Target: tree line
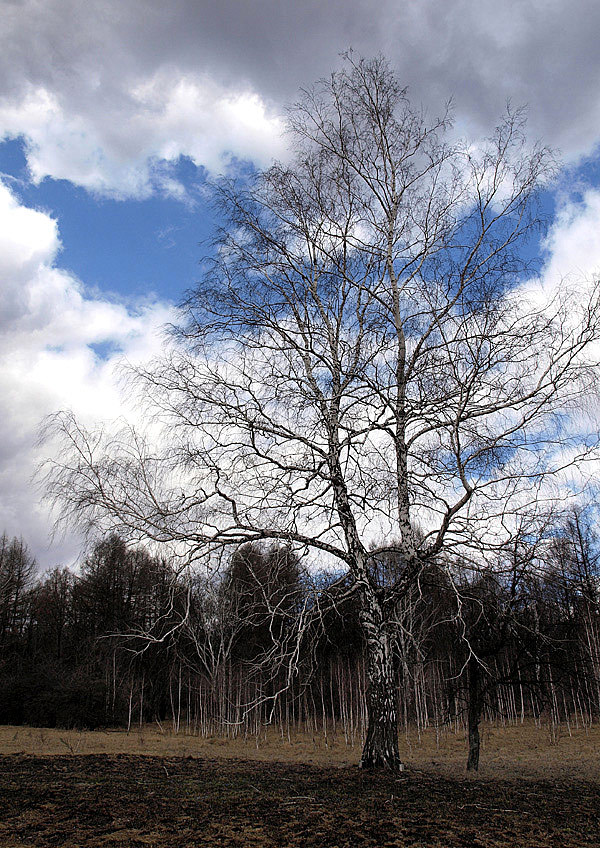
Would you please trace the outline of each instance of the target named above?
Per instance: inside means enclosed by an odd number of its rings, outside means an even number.
[[[275,725],[284,738],[301,729],[326,735],[341,733],[349,744],[359,744],[367,732],[365,642],[357,601],[345,575],[307,567],[302,558],[285,545],[242,544],[216,574],[183,574],[170,559],[157,557],[113,534],[95,544],[76,572],[60,567],[40,576],[23,540],[0,538],[0,723],[79,727],[122,726],[130,728],[148,722],[196,734],[260,735],[267,724]],[[576,510],[546,529],[543,540],[524,537],[487,567],[460,569],[442,560],[425,569],[397,612],[399,634],[393,658],[398,715],[404,728],[457,725],[469,731],[469,767],[477,769],[479,750],[478,728],[482,717],[511,722],[546,718],[554,728],[564,721],[586,726],[600,715],[600,547],[589,514]],[[397,580],[403,565],[395,558],[375,555],[371,563],[373,580],[382,589]]]

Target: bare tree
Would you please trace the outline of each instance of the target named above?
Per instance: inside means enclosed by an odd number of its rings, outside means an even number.
[[[583,680],[590,689],[596,711],[600,712],[600,552],[598,535],[596,530],[597,514],[595,504],[583,509],[580,505],[568,511],[556,528],[556,532],[547,552],[548,569],[545,580],[552,585],[557,606],[562,610],[565,631],[562,635],[564,640],[563,653],[565,667],[579,686]]]
[[[31,595],[36,569],[36,563],[23,540],[16,538],[10,539],[4,532],[0,537],[0,647],[4,659],[8,654],[12,643],[23,633],[30,613]]]
[[[295,156],[291,165],[277,164],[249,179],[217,181],[213,191],[222,226],[205,280],[187,296],[171,353],[135,376],[155,421],[166,423],[168,440],[161,450],[131,428],[115,436],[87,432],[68,414],[55,417],[50,428],[63,438],[64,453],[50,468],[47,491],[60,501],[64,519],[112,528],[126,534],[186,545],[192,559],[220,547],[266,539],[279,540],[345,570],[347,591],[358,598],[368,660],[368,729],[361,766],[399,769],[395,652],[400,626],[399,603],[443,551],[475,561],[487,551],[508,543],[516,517],[535,510],[551,474],[582,458],[584,449],[565,423],[595,382],[590,345],[599,335],[598,291],[583,298],[561,291],[545,299],[528,286],[523,244],[539,225],[536,197],[555,167],[547,149],[526,146],[522,113],[508,112],[491,138],[479,146],[452,142],[448,115],[432,121],[411,105],[385,59],[364,60],[348,55],[343,69],[305,92],[289,113],[289,130]],[[403,564],[383,585],[372,564],[384,554]]]

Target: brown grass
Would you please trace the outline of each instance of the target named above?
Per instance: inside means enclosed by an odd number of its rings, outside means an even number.
[[[207,738],[183,732],[176,734],[169,729],[147,724],[128,733],[124,730],[85,731],[5,726],[0,726],[0,754],[25,754],[43,756],[74,754],[123,754],[170,757],[231,758],[340,766],[357,764],[360,756],[360,739],[354,746],[346,744],[343,735],[299,733],[283,739],[274,728],[265,728],[259,737],[229,738],[222,736]],[[510,726],[483,725],[479,779],[551,778],[600,781],[600,726],[583,729],[561,727],[560,731],[529,721],[522,725]],[[400,736],[401,755],[408,768],[457,777],[465,771],[466,745],[464,732],[428,730],[420,734],[413,730]]]

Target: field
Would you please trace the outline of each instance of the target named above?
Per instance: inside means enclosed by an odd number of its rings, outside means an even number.
[[[396,777],[365,774],[356,768],[360,747],[347,746],[343,738],[303,733],[288,740],[271,731],[255,739],[208,739],[146,727],[127,734],[121,731],[86,732],[0,727],[0,846],[10,848],[29,846],[185,848],[295,846],[417,846],[437,848],[453,846],[598,848],[600,844],[600,728],[554,731],[529,724],[508,728],[485,726],[481,770],[476,777],[464,774],[465,746],[463,733],[415,733],[401,738],[401,752],[408,768]]]

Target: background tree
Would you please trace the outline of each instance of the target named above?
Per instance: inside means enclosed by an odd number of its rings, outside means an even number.
[[[255,543],[242,546],[233,553],[225,572],[220,589],[227,599],[231,622],[239,621],[233,646],[233,652],[243,659],[254,661],[285,639],[287,619],[295,616],[301,592],[300,582],[301,574],[298,558],[291,551],[277,545],[266,550]]]
[[[35,581],[36,563],[23,540],[18,538],[9,538],[5,532],[0,537],[0,714],[5,722],[21,721],[22,714],[20,708],[20,682],[27,670],[27,648],[30,634],[32,598]]]
[[[548,476],[583,456],[576,433],[571,439],[564,422],[596,383],[590,343],[598,338],[598,295],[545,297],[522,284],[529,270],[522,245],[538,226],[536,197],[554,167],[547,149],[526,145],[522,114],[507,113],[491,139],[477,146],[448,140],[449,117],[431,121],[411,105],[385,59],[357,60],[350,54],[343,69],[307,91],[289,113],[289,130],[295,157],[290,166],[278,164],[244,181],[222,180],[213,187],[222,226],[207,277],[185,300],[172,352],[135,376],[156,421],[160,416],[169,430],[164,449],[158,450],[132,429],[115,436],[87,432],[69,415],[57,415],[50,428],[63,437],[64,453],[48,472],[48,492],[61,501],[64,519],[112,529],[129,536],[186,545],[192,559],[228,547],[271,538],[347,570],[347,591],[356,597],[366,646],[368,727],[361,765],[398,769],[396,658],[399,606],[426,567],[444,551],[475,558],[508,542],[521,516],[535,512]],[[384,552],[403,563],[395,580],[381,587],[371,564]]]
[[[600,549],[596,529],[597,513],[595,509],[577,507],[568,511],[557,524],[547,552],[544,572],[547,639],[544,652],[549,670],[547,700],[551,703],[553,712],[558,717],[556,685],[567,682],[571,689],[579,690],[581,686],[591,687],[595,694],[592,698],[600,705]]]
[[[23,540],[17,538],[9,539],[4,532],[0,538],[0,656],[5,660],[24,632],[28,621],[31,601],[31,590],[34,583],[36,564]]]

